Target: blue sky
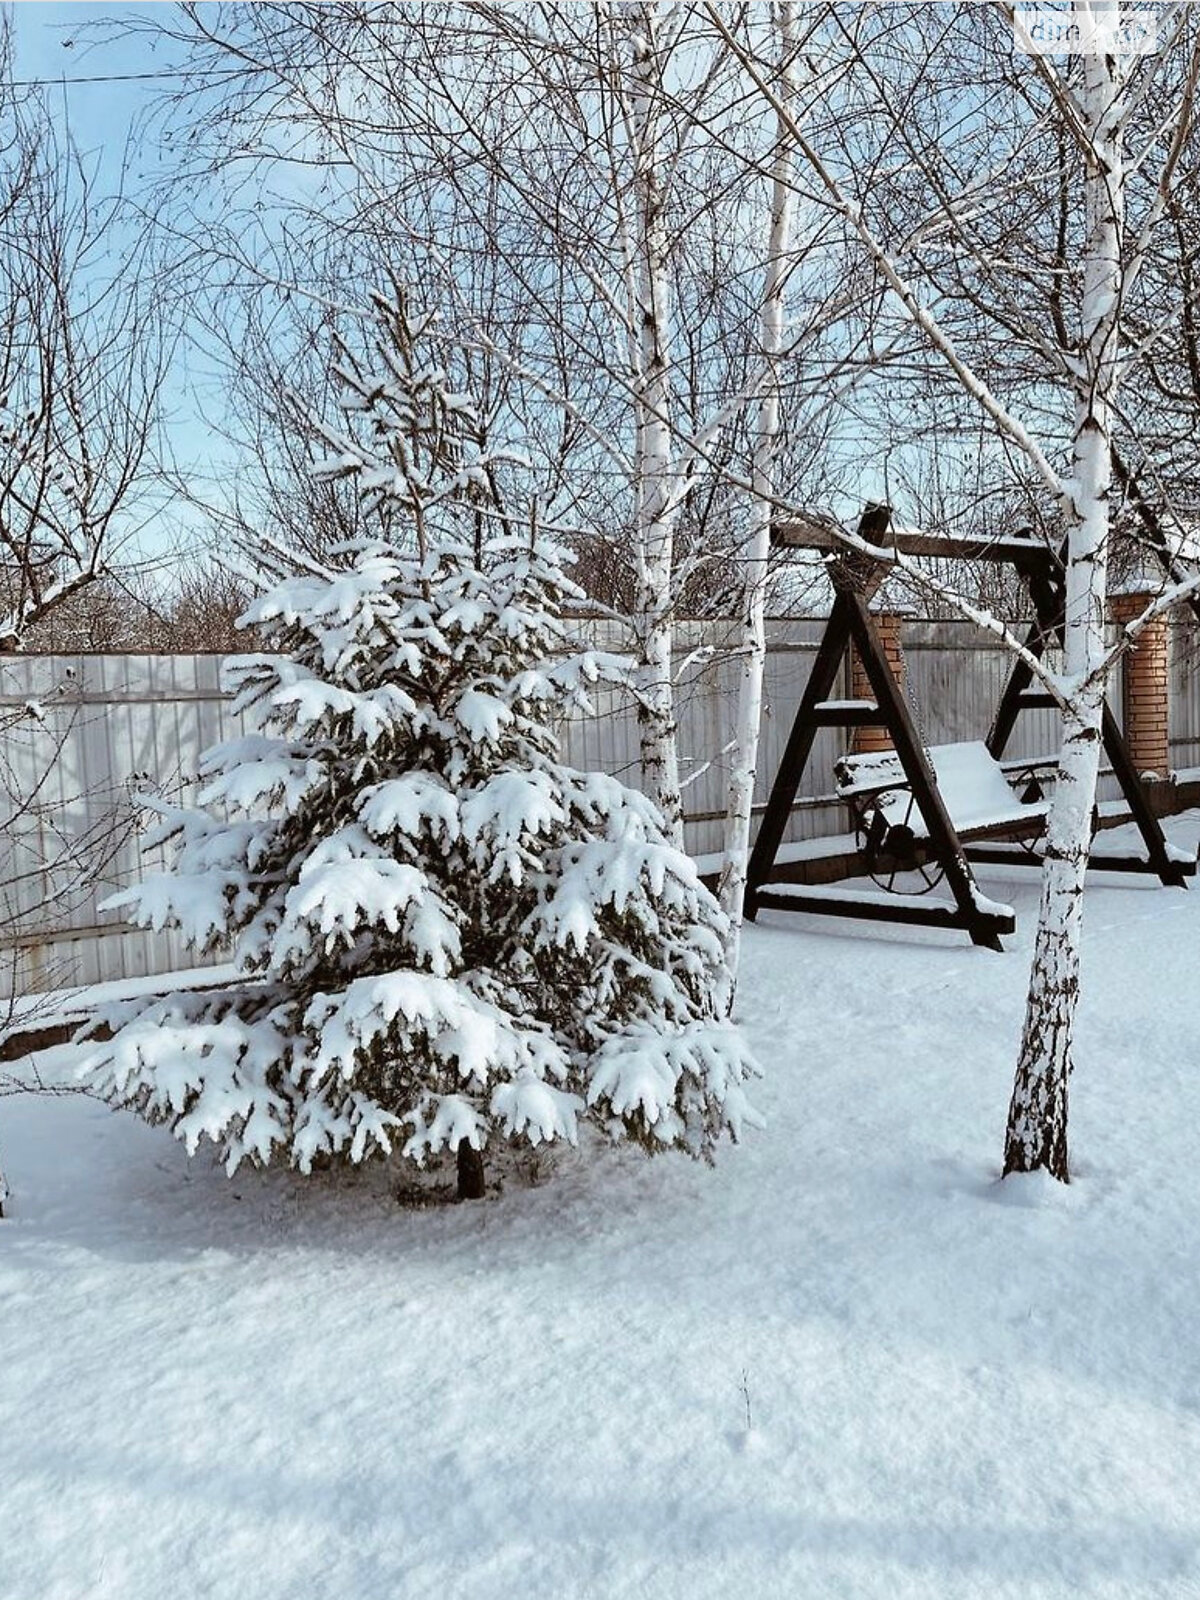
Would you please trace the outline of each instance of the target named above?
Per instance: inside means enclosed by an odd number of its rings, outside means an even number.
[[[145,34],[95,38],[95,25],[105,23],[104,34],[113,34],[120,19],[168,12],[165,4],[70,3],[66,0],[20,0],[9,8],[13,26],[15,78],[47,84],[46,104],[57,125],[68,131],[85,158],[100,192],[114,192],[120,184],[122,163],[135,121],[171,83],[162,74],[170,68],[169,50]],[[203,421],[189,374],[196,366],[195,354],[181,350],[174,364],[166,396],[168,444],[179,466],[206,480],[230,464],[229,449]],[[193,527],[199,519],[183,507],[166,511],[158,527],[138,540],[150,555],[175,542],[181,528]],[[137,165],[143,170],[163,159],[157,150],[146,149]]]
[[[102,189],[115,189],[120,180],[121,164],[134,120],[170,82],[160,77],[134,76],[161,73],[170,66],[164,49],[143,33],[117,38],[96,38],[92,30],[103,23],[107,34],[121,19],[170,12],[167,5],[117,5],[102,3],[69,3],[65,0],[20,0],[8,8],[13,24],[15,78],[46,84],[46,104],[55,121],[70,133],[82,153],[95,160],[96,177]]]

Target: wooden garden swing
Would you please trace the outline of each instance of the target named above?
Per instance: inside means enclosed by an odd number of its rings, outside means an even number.
[[[771,531],[779,546],[823,551],[835,594],[833,604],[769,798],[750,860],[745,901],[747,917],[769,908],[966,930],[975,944],[1000,950],[1000,936],[1016,931],[1013,911],[986,898],[977,886],[969,861],[1041,860],[1038,844],[1048,806],[1035,773],[1046,763],[1004,762],[1004,753],[1021,711],[1054,706],[1052,696],[1035,686],[1028,662],[1016,658],[985,742],[926,748],[884,648],[868,602],[892,563],[848,548],[833,532],[812,524],[780,524]],[[854,818],[858,849],[855,861],[885,892],[862,894],[789,881],[776,863],[788,819],[819,728],[886,728],[894,750],[843,757],[835,766],[837,791]],[[1024,644],[1035,659],[1063,640],[1065,575],[1059,554],[1027,537],[979,540],[889,530],[890,512],[886,506],[869,506],[860,521],[858,537],[882,551],[1008,564],[1017,572],[1030,596],[1034,617]],[[1154,872],[1163,884],[1183,887],[1197,864],[1167,843],[1116,719],[1105,706],[1102,733],[1105,751],[1146,854],[1102,857],[1104,870]],[[830,699],[842,662],[853,645],[875,699]],[[922,893],[893,893],[898,874],[920,873]],[[930,898],[925,891],[944,879],[953,899]]]

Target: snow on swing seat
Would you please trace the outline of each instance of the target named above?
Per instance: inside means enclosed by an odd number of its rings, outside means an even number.
[[[1049,804],[1045,799],[1023,803],[1012,788],[1002,768],[981,740],[931,747],[927,751],[945,807],[961,840],[1025,827],[1044,818]],[[892,751],[846,755],[835,764],[836,788],[841,799],[867,801],[880,813],[887,827],[906,828],[915,839],[929,836],[925,822],[913,799],[899,757]]]

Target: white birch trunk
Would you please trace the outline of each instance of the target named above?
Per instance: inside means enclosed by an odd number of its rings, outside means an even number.
[[[672,275],[660,172],[659,128],[661,91],[655,34],[655,5],[643,5],[634,28],[631,107],[634,143],[636,226],[635,304],[631,306],[635,351],[637,582],[635,606],[639,636],[640,696],[638,712],[641,768],[645,790],[660,806],[674,842],[682,848],[683,826],[672,674],[673,632],[672,580],[675,524],[674,455],[670,422]]]
[[[759,401],[746,553],[739,687],[723,845],[724,856],[718,888],[719,902],[731,921],[726,960],[736,979],[749,853],[751,819],[761,720],[766,653],[765,614],[774,471],[780,422],[778,362],[783,345],[785,319],[784,292],[793,213],[792,169],[793,147],[785,116],[777,115],[777,145],[772,166],[771,206],[760,328],[762,354],[767,373]],[[776,13],[781,68],[780,99],[785,108],[792,98],[795,21],[791,0],[781,0]]]
[[[1117,378],[1124,184],[1121,115],[1123,109],[1122,68],[1117,56],[1087,56],[1081,109],[1090,140],[1086,177],[1087,236],[1083,261],[1082,370],[1076,384],[1070,524],[1066,578],[1065,681],[1073,709],[1064,716],[1058,778],[1049,814],[1041,902],[1024,1029],[1007,1124],[1004,1173],[1047,1168],[1055,1178],[1068,1182],[1067,1108],[1074,1022],[1078,997],[1084,884],[1102,744],[1104,629],[1108,546],[1111,418]],[[1084,26],[1113,9],[1106,4],[1075,0],[1074,10]]]

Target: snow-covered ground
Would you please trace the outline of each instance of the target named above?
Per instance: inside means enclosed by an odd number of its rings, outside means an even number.
[[[1197,1146],[1200,1021],[1194,1002],[1200,895],[1096,876],[1088,891],[1085,982],[1072,1113],[1075,1184],[996,1181],[1037,894],[1034,874],[988,875],[987,892],[1018,907],[1022,932],[1001,957],[949,936],[767,915],[747,936],[740,1011],[769,1073],[755,1095],[770,1124],[710,1169],[627,1153],[564,1162],[554,1182],[462,1208],[402,1210],[373,1179],[328,1182],[244,1171],[233,1180],[133,1119],[82,1099],[0,1099],[0,1155],[14,1190],[11,1219],[0,1223],[0,1595],[5,1600],[162,1600],[162,1596],[344,1600],[502,1600],[506,1597],[1067,1597],[1200,1596],[1200,1161]]]

